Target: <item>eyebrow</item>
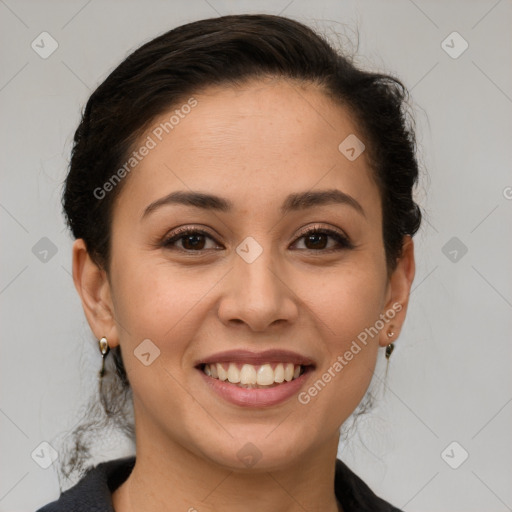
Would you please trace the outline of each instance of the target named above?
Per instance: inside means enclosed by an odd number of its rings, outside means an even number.
[[[287,196],[281,207],[281,214],[283,215],[290,212],[302,210],[316,206],[320,206],[328,204],[343,204],[351,207],[363,216],[366,217],[364,210],[359,202],[351,196],[337,189],[328,189],[317,191],[308,191],[300,193],[294,193]],[[206,210],[213,210],[221,212],[228,212],[234,209],[234,204],[229,200],[215,195],[192,191],[175,191],[151,203],[144,211],[142,218],[143,219],[152,212],[165,205],[179,204],[198,208]]]

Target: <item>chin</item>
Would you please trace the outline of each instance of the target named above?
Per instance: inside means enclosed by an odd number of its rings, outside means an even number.
[[[284,468],[300,460],[305,450],[304,439],[310,438],[309,434],[297,432],[291,432],[282,425],[283,431],[278,433],[279,425],[273,433],[272,430],[276,427],[268,424],[257,426],[252,425],[242,429],[243,433],[239,431],[236,436],[231,437],[227,434],[220,440],[213,441],[207,446],[203,446],[203,454],[214,463],[230,471],[243,472],[259,472],[273,471]],[[213,445],[216,449],[212,450]]]

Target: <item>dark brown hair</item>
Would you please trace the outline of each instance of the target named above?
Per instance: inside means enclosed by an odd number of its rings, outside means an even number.
[[[233,15],[197,21],[173,29],[148,42],[129,55],[90,96],[75,134],[69,171],[63,194],[63,205],[68,224],[75,238],[83,238],[93,260],[108,272],[110,261],[111,222],[114,203],[128,176],[101,199],[94,192],[105,183],[123,163],[154,119],[192,95],[212,85],[239,85],[250,79],[268,77],[284,78],[318,86],[329,98],[349,109],[363,136],[374,179],[378,186],[382,202],[383,234],[388,274],[394,269],[401,253],[404,234],[414,235],[420,226],[421,212],[413,197],[413,189],[418,179],[418,169],[413,121],[407,110],[407,91],[399,80],[389,75],[364,71],[354,65],[352,59],[336,50],[328,41],[303,24],[280,16],[260,15]],[[107,418],[114,418],[129,436],[133,439],[133,426],[120,404],[129,401],[130,388],[119,347],[115,347],[108,371],[112,380],[100,392],[100,404]],[[73,470],[82,469],[89,452],[86,437],[100,423],[91,419],[75,430],[71,457],[63,465],[67,477]],[[89,419],[96,414],[97,410],[88,412]],[[90,406],[98,408],[98,400]]]

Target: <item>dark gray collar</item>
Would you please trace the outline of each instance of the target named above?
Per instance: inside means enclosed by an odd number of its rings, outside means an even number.
[[[36,512],[114,512],[111,494],[118,487],[127,479],[135,464],[135,456],[130,456],[101,463],[91,469],[71,488],[63,492],[57,500],[41,508]],[[345,512],[402,512],[375,495],[365,483],[341,461],[337,458],[335,474],[335,493]]]

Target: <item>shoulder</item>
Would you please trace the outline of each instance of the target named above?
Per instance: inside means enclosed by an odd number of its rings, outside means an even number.
[[[114,512],[112,505],[112,492],[127,479],[133,468],[135,463],[135,456],[130,456],[101,463],[89,469],[75,485],[62,493],[58,499],[40,508],[35,512]]]
[[[337,458],[336,462],[335,479],[335,493],[338,500],[342,505],[344,512],[403,512],[379,497],[373,492],[365,482],[346,466],[347,465]]]

